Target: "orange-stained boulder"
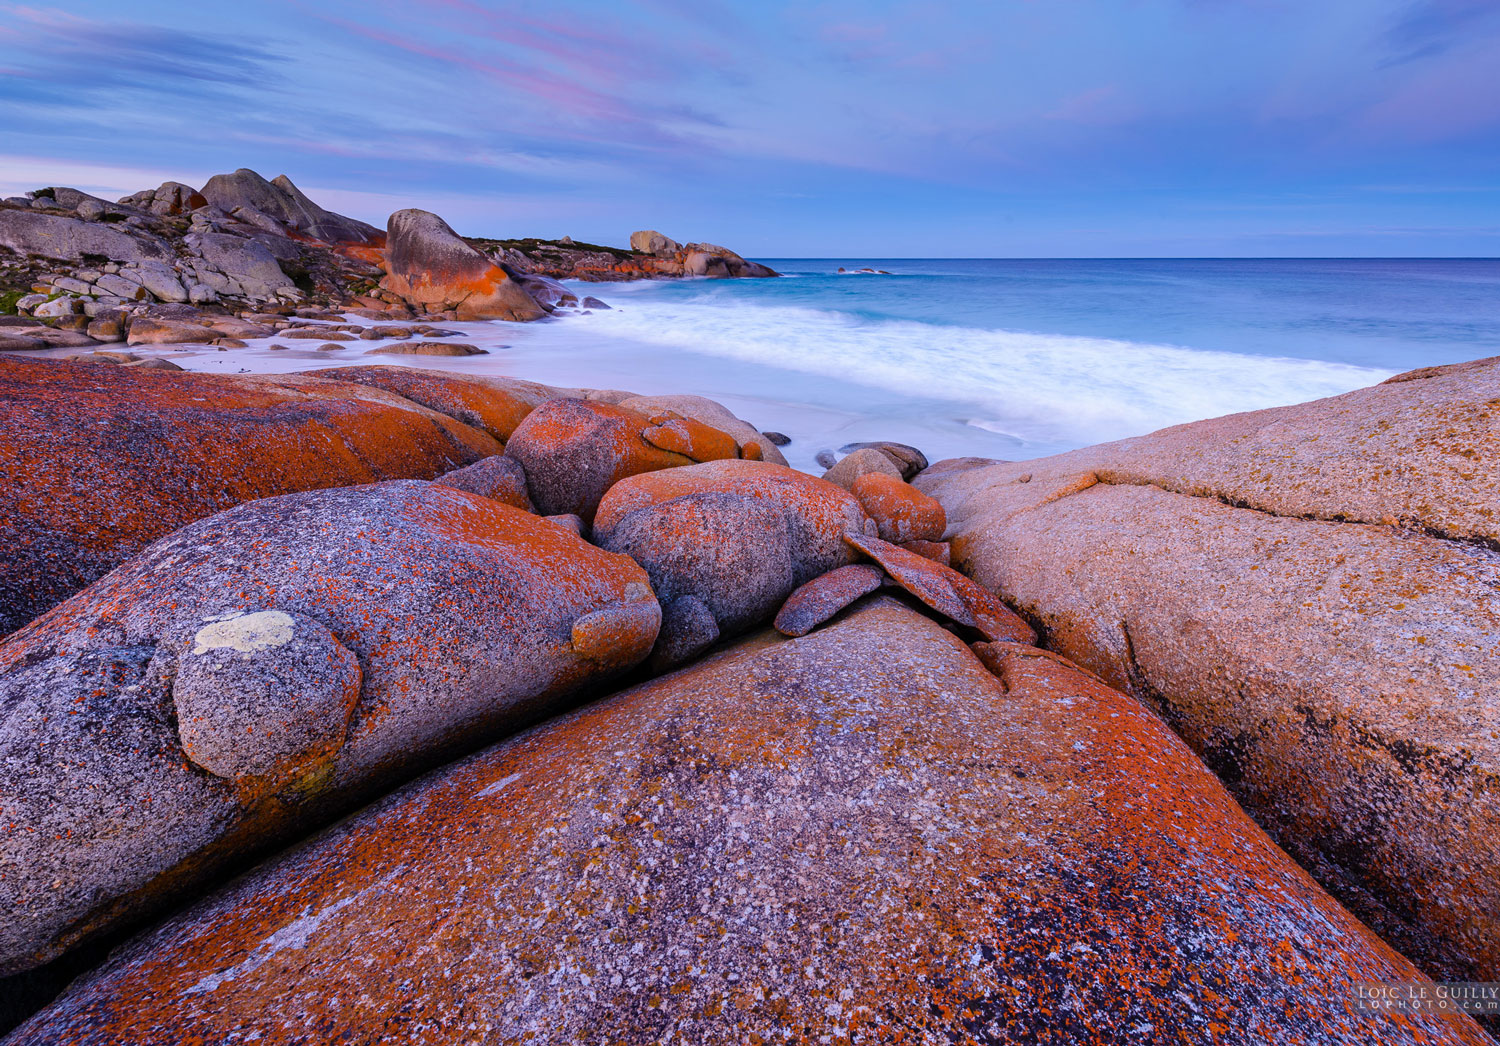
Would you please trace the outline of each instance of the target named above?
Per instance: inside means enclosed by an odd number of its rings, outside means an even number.
[[[765,462],[726,460],[633,476],[614,485],[600,503],[594,521],[594,540],[604,548],[633,556],[647,571],[664,606],[691,596],[710,611],[719,635],[731,635],[770,618],[797,586],[856,558],[843,541],[846,531],[861,533],[875,528],[852,494],[799,471]],[[678,639],[674,626],[680,615],[669,610],[663,628],[660,664],[680,659],[665,656],[666,647]],[[690,645],[693,654],[715,638],[694,609],[691,619],[703,642]]]
[[[1051,647],[1152,703],[1222,777],[1253,816],[1363,919],[1434,974],[1454,981],[1500,978],[1500,673],[1500,474],[1487,464],[1500,458],[1500,359],[1422,371],[1327,400],[1210,420],[1048,458],[1012,464],[965,460],[937,464],[915,482],[948,508],[955,563],[1043,624]]]
[[[395,211],[388,219],[386,263],[387,273],[381,287],[421,309],[431,312],[454,311],[459,320],[496,319],[518,321],[536,320],[548,315],[547,311],[498,265],[462,240],[439,216],[416,208]]]
[[[502,450],[493,437],[381,390],[305,376],[237,377],[90,366],[59,362],[0,360],[0,596],[0,636],[9,633],[172,530],[244,501],[301,490],[400,478],[429,478]]]
[[[1179,739],[1135,701],[1033,650],[1015,646],[992,676],[960,641],[914,611],[878,597],[839,623],[800,640],[755,637],[705,662],[559,718],[392,795],[126,946],[17,1032],[10,1046],[211,1043],[690,1043],[1158,1043],[1326,1046],[1365,1043],[1481,1046],[1489,1041],[1468,1018],[1357,1013],[1352,996],[1360,983],[1421,981],[1419,973],[1342,908],[1262,834]]]
[[[862,476],[873,473],[885,474],[898,480],[904,479],[900,465],[889,456],[874,448],[866,447],[855,450],[842,458],[824,473],[822,478],[852,492],[854,484]]]
[[[775,444],[752,426],[715,401],[697,395],[676,394],[648,396],[627,396],[617,401],[617,405],[649,415],[666,410],[697,421],[729,434],[738,444],[740,457],[750,460],[764,460],[783,465],[789,464]]]
[[[516,428],[535,407],[549,399],[580,395],[580,390],[557,388],[520,379],[485,375],[462,375],[445,371],[403,366],[360,366],[336,368],[320,371],[319,376],[330,380],[347,381],[382,389],[401,396],[486,432],[502,441],[508,440]]]
[[[863,596],[876,590],[886,581],[886,574],[881,568],[860,564],[851,564],[833,570],[799,586],[784,603],[774,619],[774,627],[785,636],[799,637],[805,635]]]
[[[961,625],[977,629],[989,640],[1034,644],[1037,637],[1029,625],[994,595],[967,577],[931,559],[876,538],[851,533],[845,535],[845,541],[879,563],[894,581],[928,606]]]
[[[506,452],[520,462],[525,470],[532,500],[542,514],[575,514],[590,522],[602,496],[617,482],[632,475],[735,455],[734,439],[701,423],[659,416],[664,425],[643,414],[600,401],[558,397],[539,405],[514,429]]]
[[[524,471],[515,459],[502,455],[494,455],[440,476],[433,482],[496,500],[528,512],[534,511],[528,495]]]
[[[910,541],[940,542],[946,527],[946,516],[941,505],[899,478],[877,472],[860,475],[853,483],[851,490],[878,525],[880,539],[898,544]]]
[[[9,638],[0,650],[0,875],[0,974],[26,968],[173,903],[265,848],[308,831],[384,787],[545,715],[569,696],[643,661],[656,639],[660,611],[645,574],[630,558],[598,550],[562,528],[498,502],[434,483],[402,481],[265,498],[186,526]]]

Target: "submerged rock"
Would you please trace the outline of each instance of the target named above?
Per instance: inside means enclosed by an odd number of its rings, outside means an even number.
[[[1222,777],[1267,831],[1379,932],[1427,968],[1454,981],[1500,977],[1500,792],[1500,690],[1500,553],[1500,476],[1487,464],[1500,458],[1500,359],[1435,370],[1315,403],[1235,415],[1027,463],[940,462],[916,481],[949,511],[954,561],[1045,627],[1049,646],[1151,703]]]
[[[502,450],[493,437],[381,390],[305,376],[233,377],[0,358],[0,540],[0,636],[15,629],[178,527],[247,500],[302,490],[407,477],[427,479]]]
[[[656,639],[661,614],[644,571],[627,557],[603,552],[562,529],[501,503],[434,483],[396,482],[267,498],[191,523],[0,644],[0,786],[8,822],[27,827],[0,836],[1,973],[25,969],[92,937],[148,915],[270,845],[306,832],[375,792],[490,738],[527,725],[571,694],[644,660]]]
[[[1129,1042],[1482,1044],[1489,1041],[1468,1018],[1355,1013],[1352,985],[1423,979],[1273,846],[1178,739],[1139,704],[1041,652],[1013,646],[992,675],[961,642],[912,610],[878,598],[840,623],[799,641],[759,636],[689,669],[596,703],[414,784],[265,866],[123,949],[17,1032],[14,1043],[308,1042],[507,1042],[774,1043],[791,1034],[811,1042]]]
[[[488,350],[480,348],[472,344],[430,341],[410,341],[382,345],[365,351],[364,355],[413,355],[458,357],[488,354]]]

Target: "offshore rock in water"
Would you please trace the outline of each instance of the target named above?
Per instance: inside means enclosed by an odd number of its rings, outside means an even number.
[[[1368,1042],[1439,1045],[1490,1041],[1467,1017],[1356,1013],[1354,985],[1423,979],[1268,841],[1185,746],[1141,705],[1044,652],[1008,644],[987,652],[996,675],[938,624],[879,596],[839,623],[798,641],[758,635],[688,669],[598,702],[416,783],[246,877],[119,951],[16,1033],[13,1046],[52,1043],[309,1042],[456,1044],[483,1041],[742,1044],[780,1041],[790,1030],[809,1041],[1337,1044]]]
[[[186,526],[0,644],[0,789],[10,830],[0,836],[0,974],[26,969],[91,938],[155,913],[272,845],[304,835],[380,790],[555,710],[562,701],[643,661],[655,642],[661,613],[644,571],[627,557],[604,552],[558,526],[496,501],[437,484],[404,481],[266,498]]]

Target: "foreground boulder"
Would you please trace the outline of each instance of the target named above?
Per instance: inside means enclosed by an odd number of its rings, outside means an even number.
[[[0,789],[7,832],[0,839],[0,974],[24,969],[173,902],[267,846],[304,833],[376,791],[552,711],[566,696],[641,662],[655,642],[661,613],[644,572],[627,557],[601,551],[561,528],[497,501],[436,484],[401,481],[262,499],[183,528],[0,644]]]
[[[500,451],[501,445],[490,435],[379,389],[303,376],[231,377],[0,358],[0,544],[0,635],[9,633],[176,528],[247,500],[302,490],[400,478],[430,478]]]
[[[379,388],[406,398],[490,434],[498,440],[506,441],[530,412],[543,402],[565,396],[582,397],[583,390],[557,388],[520,379],[485,375],[462,375],[443,371],[393,366],[365,366],[332,369],[319,372],[323,377]]]
[[[637,474],[737,456],[737,445],[732,435],[669,411],[648,415],[599,401],[568,397],[549,400],[532,411],[513,431],[506,452],[520,462],[526,472],[531,499],[541,514],[575,514],[590,522],[603,495],[620,480]]]
[[[439,216],[422,210],[408,209],[395,212],[389,217],[386,255],[387,273],[381,287],[416,307],[427,312],[453,310],[460,320],[492,319],[526,321],[542,319],[548,312],[496,263],[464,242]]]
[[[875,525],[850,493],[807,474],[766,462],[725,460],[633,476],[616,483],[600,502],[594,521],[594,539],[604,548],[630,555],[646,569],[666,610],[658,664],[668,665],[696,655],[722,635],[732,635],[769,619],[797,587],[856,558],[855,550],[845,542],[846,534],[874,533]]]
[[[915,482],[947,508],[955,564],[1023,610],[1055,649],[1153,704],[1222,778],[1261,824],[1363,919],[1435,974],[1459,981],[1500,978],[1500,721],[1495,681],[1500,678],[1500,478],[1489,463],[1500,460],[1500,359],[1422,372],[1332,399],[1202,422],[1037,461],[1010,464],[963,460],[937,464]]]
[[[618,400],[618,406],[650,415],[665,411],[674,412],[726,432],[734,438],[740,450],[740,457],[785,465],[789,463],[774,443],[752,425],[736,416],[721,404],[701,396],[674,394],[675,395],[631,396]]]
[[[835,625],[797,641],[756,637],[706,662],[558,719],[391,796],[127,946],[16,1033],[14,1045],[212,1042],[600,1042],[623,1043],[869,1042],[1471,1043],[1489,1041],[1469,1019],[1356,1013],[1355,984],[1422,979],[1265,838],[1182,743],[1140,705],[1043,652],[1008,644],[988,652],[995,676],[955,637],[906,607],[878,598]]]

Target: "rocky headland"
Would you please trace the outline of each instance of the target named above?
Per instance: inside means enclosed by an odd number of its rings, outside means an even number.
[[[558,280],[621,281],[638,279],[772,277],[775,271],[710,243],[679,244],[655,231],[637,232],[628,250],[562,240],[463,238],[434,213],[412,209],[391,214],[386,231],[327,210],[310,200],[284,175],[268,181],[252,170],[213,176],[200,190],[175,181],[110,202],[72,188],[50,187],[0,201],[0,351],[92,346],[121,340],[135,344],[184,343],[266,336],[266,316],[326,317],[354,310],[378,320],[536,320],[582,306]]]
[[[1429,369],[1330,400],[1207,421],[1036,461],[940,460],[894,442],[850,446],[819,476],[788,468],[775,438],[713,401],[392,366],[349,366],[296,375],[219,377],[93,359],[0,358],[0,929],[7,1044],[237,1042],[1487,1043],[1469,1017],[1362,1012],[1359,984],[1498,978],[1500,906],[1496,904],[1500,545],[1491,461],[1500,450],[1500,359]],[[112,205],[57,190],[0,209],[12,272],[26,271],[25,320],[0,335],[39,341],[113,321],[121,338],[299,336],[449,347],[442,321],[535,319],[566,308],[554,279],[764,275],[725,250],[638,233],[627,252],[563,243],[466,241],[429,212],[397,211],[383,232],[317,208],[289,183],[238,172],[198,189],[168,185]],[[68,270],[45,234],[122,256]],[[126,271],[182,298],[107,293]],[[358,307],[380,323],[318,322]]]

